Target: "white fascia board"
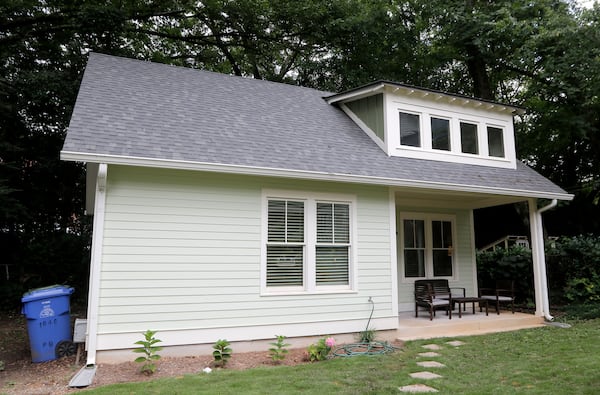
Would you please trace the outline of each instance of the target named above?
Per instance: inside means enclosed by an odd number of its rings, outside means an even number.
[[[572,194],[500,188],[472,185],[467,185],[415,180],[334,173],[300,170],[248,166],[164,159],[147,158],[89,153],[82,153],[66,151],[61,151],[60,160],[70,161],[104,163],[108,164],[186,170],[202,171],[220,173],[300,179],[322,181],[328,181],[398,187],[424,188],[445,191],[482,193],[506,196],[517,196],[527,198],[536,198],[566,200],[573,200]]]
[[[327,103],[330,104],[352,100],[356,100],[365,97],[373,95],[375,93],[379,93],[379,91],[383,91],[385,84],[381,83],[373,86],[367,86],[361,89],[358,89],[344,94],[336,95],[330,98],[325,98]]]

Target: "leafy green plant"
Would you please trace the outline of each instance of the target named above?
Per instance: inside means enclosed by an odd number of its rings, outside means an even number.
[[[5,362],[2,360],[0,360],[0,371],[4,371],[5,369]]]
[[[154,374],[157,368],[155,362],[162,357],[156,353],[162,349],[162,347],[154,345],[162,341],[155,338],[156,331],[147,330],[143,335],[145,339],[133,343],[142,346],[133,350],[136,353],[140,353],[145,354],[135,359],[135,362],[142,363],[141,372],[149,375]]]
[[[328,356],[332,348],[335,344],[335,340],[331,337],[327,337],[329,338],[324,338],[320,339],[317,343],[311,344],[307,349],[308,357],[311,362],[325,360]]]
[[[600,299],[600,277],[594,276],[591,278],[574,278],[567,281],[564,291],[565,298],[572,302],[597,303]]]
[[[285,348],[291,345],[284,342],[286,337],[281,335],[276,335],[277,341],[270,343],[273,347],[269,349],[271,358],[275,362],[279,362],[285,358],[286,354],[290,351]]]
[[[374,341],[376,336],[376,330],[373,328],[368,328],[363,331],[359,332],[359,334],[358,339],[359,343],[370,343]]]
[[[212,354],[215,362],[215,366],[225,367],[227,361],[231,358],[232,354],[232,350],[228,341],[224,339],[219,339],[213,346],[214,350]]]

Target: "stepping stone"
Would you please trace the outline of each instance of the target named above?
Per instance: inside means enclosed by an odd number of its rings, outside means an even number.
[[[421,346],[426,349],[433,350],[438,350],[442,349],[442,347],[436,344],[429,344]]]
[[[426,385],[420,384],[416,384],[414,385],[410,385],[397,388],[402,392],[409,393],[428,393],[437,392],[439,391],[435,389]]]
[[[442,378],[443,376],[430,372],[426,371],[422,371],[424,372],[419,372],[410,374],[411,377],[414,378],[423,379],[427,380],[432,379]]]
[[[418,365],[422,367],[433,368],[442,368],[447,366],[437,361],[423,361],[421,362],[417,362],[417,366]]]
[[[456,347],[457,347],[465,344],[467,344],[461,341],[455,340],[457,341],[452,341],[445,343],[450,345]]]
[[[420,353],[417,355],[420,357],[424,357],[428,358],[437,357],[442,355],[436,352],[430,351],[432,352],[428,352]]]

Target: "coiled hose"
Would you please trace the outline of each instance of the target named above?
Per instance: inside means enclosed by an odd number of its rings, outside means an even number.
[[[334,357],[347,357],[363,355],[379,355],[398,350],[398,348],[393,346],[386,342],[371,341],[373,342],[362,342],[349,344],[336,348],[331,355]],[[370,323],[374,310],[374,303],[371,297],[369,297],[369,301],[372,305],[371,312],[365,330],[365,332],[369,330]]]

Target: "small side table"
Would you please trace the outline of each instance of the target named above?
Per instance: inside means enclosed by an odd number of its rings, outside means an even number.
[[[480,303],[480,307],[483,302],[485,306],[486,317],[487,315],[488,317],[488,303],[486,299],[484,299],[477,297],[456,297],[451,299],[453,303],[458,303],[459,309],[459,318],[462,318],[462,305],[468,303],[472,303],[472,309],[474,315],[475,313],[475,303]]]

